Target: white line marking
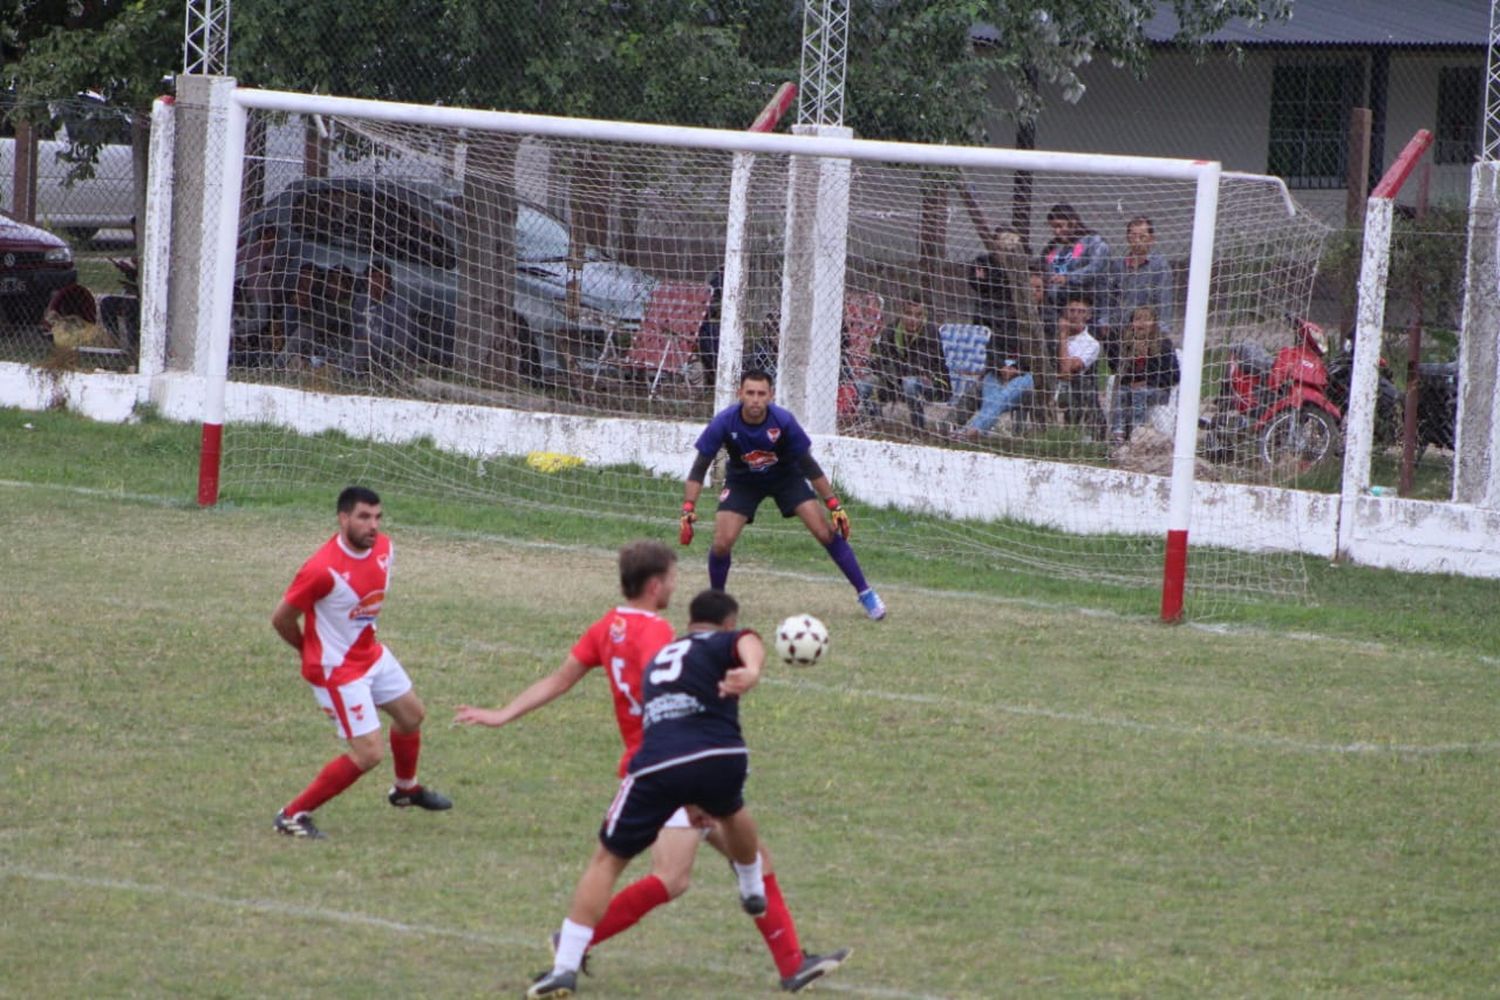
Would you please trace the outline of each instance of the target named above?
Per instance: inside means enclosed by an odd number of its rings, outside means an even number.
[[[1240,734],[1201,727],[1167,725],[1065,712],[1031,706],[991,706],[1003,714],[1036,717],[1143,732],[1155,732],[1196,737],[1240,745],[1311,753],[1433,756],[1452,753],[1489,752],[1500,749],[1500,741],[1417,744],[1326,743],[1299,741],[1283,737]],[[996,605],[1020,607],[1131,622],[1155,621],[1151,617],[970,591],[893,585],[888,590],[935,598],[957,598]],[[1319,635],[1311,632],[1279,632],[1257,626],[1190,623],[1185,626],[1214,634],[1265,637],[1323,644],[1365,652],[1383,652],[1389,649],[1384,643]],[[579,553],[614,558],[615,550],[595,545],[539,541],[470,530],[423,526],[413,530],[436,536],[483,540],[524,549]],[[805,688],[896,701],[910,701],[973,709],[973,702],[944,701],[919,695],[829,687],[810,682],[800,682]],[[166,506],[182,506],[172,499],[69,486],[0,480],[0,486],[39,489],[156,501]],[[831,574],[781,570],[758,566],[736,566],[736,572],[771,578],[843,585],[842,577]],[[1476,654],[1476,662],[1500,666],[1500,658]],[[556,653],[531,651],[543,660]]]
[[[1158,733],[1190,737],[1257,748],[1281,749],[1307,753],[1350,755],[1367,754],[1423,756],[1500,750],[1500,741],[1428,744],[1327,743],[1302,741],[1271,735],[1242,734],[1206,727],[1143,722],[1126,718],[1110,718],[1028,705],[980,704],[973,701],[822,684],[813,681],[770,678],[765,683],[798,689],[892,701],[932,705],[954,710],[993,711],[1009,715],[1046,719],[1146,733]]]
[[[138,893],[180,899],[234,910],[292,917],[322,922],[366,927],[401,934],[446,938],[499,947],[536,947],[541,938],[506,934],[489,934],[392,920],[362,914],[270,900],[227,897],[169,886],[109,878],[82,876],[18,867],[0,865],[0,874],[36,881],[57,883],[86,888]],[[862,996],[885,998],[889,1000],[943,1000],[940,996],[885,988],[861,986],[841,979],[819,980],[818,988]],[[703,962],[702,968],[716,975],[747,979],[744,970]],[[637,961],[628,949],[620,949],[619,957],[627,962]]]

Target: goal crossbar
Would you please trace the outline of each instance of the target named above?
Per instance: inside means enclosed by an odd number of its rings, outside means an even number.
[[[1181,398],[1174,435],[1161,616],[1174,621],[1182,615],[1189,512],[1192,504],[1198,405],[1201,388],[1221,165],[1215,161],[920,144],[808,135],[795,135],[544,116],[520,113],[396,103],[256,89],[232,89],[223,101],[223,171],[218,183],[218,226],[212,237],[211,302],[208,330],[202,465],[200,469],[199,503],[216,503],[232,315],[238,216],[248,116],[250,110],[326,116],[354,116],[382,122],[420,122],[433,126],[574,140],[689,148],[704,151],[903,164],[933,168],[1033,171],[1194,182],[1195,190],[1183,331]]]

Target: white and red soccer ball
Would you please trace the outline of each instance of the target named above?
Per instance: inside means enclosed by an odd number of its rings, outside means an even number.
[[[803,667],[814,665],[824,655],[829,645],[829,634],[827,628],[819,619],[807,614],[799,614],[786,618],[777,628],[775,636],[775,648],[782,661],[789,665]]]

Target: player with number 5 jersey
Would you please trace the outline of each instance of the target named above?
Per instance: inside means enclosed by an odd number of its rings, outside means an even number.
[[[606,672],[624,751],[617,773],[621,776],[642,742],[644,672],[658,652],[674,641],[674,631],[660,613],[669,606],[677,581],[676,554],[660,542],[643,540],[625,545],[618,555],[619,582],[624,602],[611,609],[586,630],[557,669],[525,689],[499,710],[460,705],[454,717],[457,724],[502,727],[562,696],[596,667]],[[667,818],[651,850],[651,872],[615,893],[584,946],[594,947],[634,925],[654,909],[673,900],[688,890],[697,850],[703,839],[722,852],[725,844],[719,831],[694,824],[685,810],[676,810]],[[764,871],[766,907],[755,922],[775,962],[784,989],[795,990],[835,968],[847,953],[816,955],[802,952],[793,918],[781,894],[768,857]]]
[[[765,659],[763,644],[753,631],[737,629],[738,603],[724,591],[707,589],[691,602],[689,633],[663,646],[643,673],[643,740],[599,829],[599,843],[577,887],[569,913],[555,937],[554,968],[538,976],[525,995],[530,999],[572,996],[587,949],[599,941],[598,933],[629,889],[611,898],[614,884],[631,859],[670,834],[670,818],[683,813],[702,824],[711,820],[716,843],[730,860],[737,877],[741,907],[754,918],[782,973],[781,988],[793,993],[837,968],[850,954],[848,948],[824,955],[804,954],[796,943],[796,931],[767,867],[756,825],[744,805],[743,787],[748,770],[748,752],[739,727],[738,700],[757,684]]]

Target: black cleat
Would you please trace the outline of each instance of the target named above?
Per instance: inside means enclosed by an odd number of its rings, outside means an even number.
[[[537,976],[524,996],[530,1000],[537,998],[564,998],[572,996],[576,988],[577,973],[573,971],[549,971]]]
[[[740,896],[741,906],[746,913],[755,918],[759,918],[767,912],[768,904],[765,895]]]
[[[439,793],[424,786],[417,786],[416,788],[404,790],[395,787],[391,788],[387,798],[390,804],[397,807],[417,807],[430,811],[443,811],[453,808],[451,800]]]
[[[278,811],[274,821],[273,827],[277,832],[287,836],[310,839],[325,839],[326,835],[317,829],[312,820],[311,814],[307,812],[300,812],[290,817],[286,815],[284,811]]]
[[[790,976],[781,979],[781,990],[788,992],[797,992],[816,980],[837,969],[852,953],[852,949],[845,948],[823,955],[819,955],[804,953],[804,960],[797,972]]]

